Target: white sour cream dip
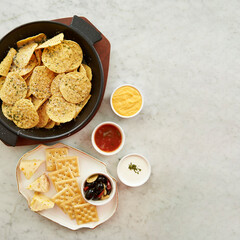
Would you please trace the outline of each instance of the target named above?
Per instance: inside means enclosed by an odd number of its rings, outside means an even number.
[[[128,186],[135,187],[139,186],[143,184],[149,179],[151,171],[151,167],[147,159],[141,155],[137,154],[129,154],[121,159],[118,165],[117,169],[117,173],[119,178],[121,182]]]

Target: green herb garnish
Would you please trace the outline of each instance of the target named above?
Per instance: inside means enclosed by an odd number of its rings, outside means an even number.
[[[138,173],[142,170],[136,166],[138,165],[136,165],[131,162],[132,163],[130,163],[128,168],[131,170],[134,170],[135,173],[140,174]]]

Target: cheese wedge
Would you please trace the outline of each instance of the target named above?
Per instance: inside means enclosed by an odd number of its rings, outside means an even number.
[[[38,160],[35,159],[31,160],[22,160],[19,167],[20,169],[23,173],[27,179],[30,179],[32,176],[43,162],[45,161],[43,160]]]
[[[36,192],[35,192],[30,204],[30,209],[33,211],[39,211],[52,208],[54,207],[54,203],[51,199],[44,195],[40,193]]]
[[[48,192],[50,187],[49,179],[48,178],[46,174],[45,173],[42,175],[30,184],[27,188],[28,189],[33,190],[37,192]]]

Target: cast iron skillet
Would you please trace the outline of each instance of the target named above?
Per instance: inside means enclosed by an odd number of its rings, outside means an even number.
[[[27,37],[33,36],[43,32],[50,38],[61,32],[64,33],[65,39],[72,40],[78,42],[82,48],[84,55],[84,61],[91,67],[93,74],[91,95],[92,95],[88,103],[76,119],[70,122],[62,124],[51,129],[20,129],[11,121],[5,118],[1,110],[0,111],[0,139],[4,142],[15,147],[18,136],[35,140],[42,141],[56,140],[70,135],[84,127],[89,122],[96,112],[101,102],[103,92],[104,80],[102,64],[93,44],[102,39],[101,34],[90,25],[80,18],[74,15],[71,25],[69,26],[60,23],[49,21],[41,21],[29,23],[16,28],[10,32],[0,40],[0,61],[5,57],[10,47],[14,47],[16,50],[16,42]]]

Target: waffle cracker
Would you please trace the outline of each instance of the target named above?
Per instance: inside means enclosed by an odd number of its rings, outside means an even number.
[[[71,218],[69,219],[75,219],[75,215],[74,206],[77,205],[85,203],[85,202],[81,194],[77,195],[73,198],[67,201],[61,205],[61,206],[66,214]]]
[[[75,196],[74,192],[72,191],[70,187],[67,187],[63,189],[52,197],[52,201],[56,203],[60,208],[62,208],[61,205]]]
[[[75,205],[74,207],[75,215],[77,224],[79,225],[90,222],[95,222],[99,220],[97,212],[96,206],[92,205],[89,203],[83,203],[85,204]]]
[[[67,156],[69,157],[65,157],[60,159],[56,159],[56,162],[55,160],[57,170],[61,169],[65,167],[69,167],[70,168],[72,172],[74,177],[78,177],[79,175],[79,170],[78,157],[76,156]]]
[[[48,148],[50,149],[46,149],[46,167],[47,171],[52,171],[56,170],[55,160],[59,158],[61,158],[67,155],[68,153],[68,149],[66,148]]]
[[[58,192],[65,188],[66,187],[70,187],[76,195],[77,194],[81,194],[81,192],[76,178],[72,178],[74,179],[69,179],[56,182],[55,183],[55,187]]]
[[[65,167],[65,168],[48,173],[48,175],[52,182],[54,186],[56,182],[69,179],[74,178],[74,177],[69,167]]]

